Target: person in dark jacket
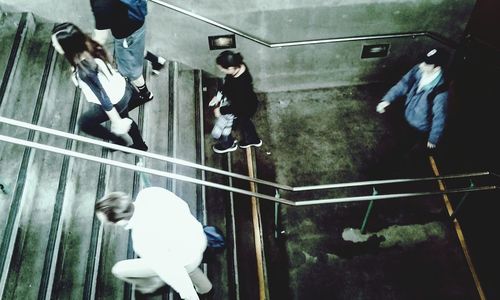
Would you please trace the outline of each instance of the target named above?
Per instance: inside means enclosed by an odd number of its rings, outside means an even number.
[[[254,125],[251,120],[257,109],[258,105],[258,100],[253,88],[253,80],[247,66],[244,64],[242,55],[228,50],[220,53],[216,59],[217,66],[222,72],[226,74],[221,92],[219,97],[214,97],[209,105],[212,106],[219,104],[221,99],[227,99],[228,105],[221,105],[214,109],[214,115],[219,118],[223,115],[233,115],[235,119],[233,123],[232,128],[238,127],[242,134],[242,139],[239,143],[239,148],[260,147],[263,141],[259,138]],[[237,150],[238,144],[229,131],[229,135],[222,134],[218,140],[217,144],[213,146],[213,150],[217,153],[223,153]]]

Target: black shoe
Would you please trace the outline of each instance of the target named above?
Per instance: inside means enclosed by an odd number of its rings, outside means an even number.
[[[260,147],[262,144],[263,143],[262,140],[259,139],[258,141],[254,142],[243,142],[239,144],[239,147],[243,149],[251,147],[251,146],[256,147]]]
[[[166,59],[160,56],[158,56],[148,51],[147,52],[147,53],[144,58],[152,63],[152,72],[155,74],[159,74],[162,69],[164,68],[166,61]]]
[[[164,68],[165,64],[165,59],[163,59],[163,63],[157,62],[152,63],[152,72],[157,75],[158,75],[163,68]]]
[[[152,92],[148,90],[146,92],[140,93],[139,94],[141,105],[146,103],[154,99],[154,96]]]
[[[133,144],[129,146],[131,148],[143,151],[148,151],[148,146],[144,143],[142,144]]]
[[[238,146],[238,145],[237,141],[234,141],[232,146],[225,148],[220,144],[217,144],[212,147],[213,151],[217,153],[222,153],[231,152],[237,150]]]

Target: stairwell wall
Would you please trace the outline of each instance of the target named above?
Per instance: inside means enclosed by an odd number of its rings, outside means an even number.
[[[422,31],[431,31],[455,42],[460,41],[474,5],[475,0],[391,0],[369,1],[354,0],[340,1],[326,0],[304,7],[304,2],[289,0],[281,9],[275,5],[258,5],[259,1],[236,0],[229,3],[213,1],[211,6],[204,2],[203,6],[197,2],[171,1],[184,8],[272,43],[312,39]],[[437,42],[425,37],[338,43],[277,48],[269,48],[243,38],[236,37],[236,50],[242,53],[254,77],[256,89],[263,92],[321,88],[395,80],[413,64],[420,53],[432,47],[442,46]],[[214,64],[214,60],[219,51],[209,51],[207,36],[229,34],[228,32],[150,2],[149,7],[147,48],[171,60],[221,76]],[[3,9],[32,12],[42,18],[56,22],[71,21],[90,32],[94,24],[89,1],[75,0],[60,1],[0,0]],[[389,56],[381,58],[360,59],[363,45],[377,44],[390,43]]]

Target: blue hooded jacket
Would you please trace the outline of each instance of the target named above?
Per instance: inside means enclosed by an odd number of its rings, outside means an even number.
[[[422,72],[419,68],[419,65],[415,65],[409,72],[405,74],[399,82],[390,89],[382,99],[382,101],[386,101],[391,103],[405,96],[405,118],[410,125],[420,131],[429,133],[428,142],[436,145],[442,136],[444,130],[447,113],[447,108],[448,90],[442,88],[445,83],[442,74],[433,81],[425,86],[418,92],[418,84],[422,76]]]

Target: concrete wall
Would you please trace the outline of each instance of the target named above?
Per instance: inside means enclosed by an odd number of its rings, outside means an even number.
[[[464,30],[475,1],[471,0],[387,0],[372,1],[364,0],[321,0],[309,5],[306,1],[293,0],[283,1],[246,0],[216,1],[189,1],[171,0],[172,3],[272,43],[299,40],[421,31],[431,31],[458,42]],[[278,91],[308,88],[328,87],[377,81],[393,80],[412,64],[421,52],[438,44],[428,38],[398,39],[288,47],[271,49],[243,38],[236,37],[237,50],[242,53],[255,78],[256,88],[261,91]],[[148,22],[148,48],[172,60],[219,75],[213,63],[218,51],[209,51],[207,36],[224,34],[228,32],[162,7],[155,3],[150,3]],[[12,8],[22,11],[30,11],[43,18],[54,21],[71,21],[90,31],[94,27],[89,2],[84,0],[46,1],[18,0],[0,0],[4,8]],[[364,44],[376,44],[386,42],[391,44],[389,57],[360,60],[361,49]]]

